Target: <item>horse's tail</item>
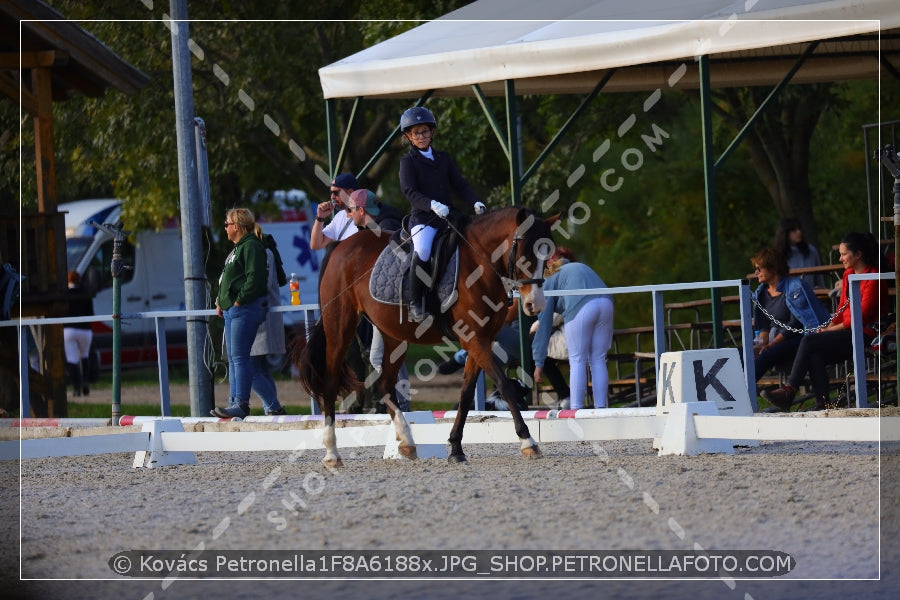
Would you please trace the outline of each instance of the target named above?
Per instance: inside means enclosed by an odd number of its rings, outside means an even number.
[[[303,340],[301,336],[296,337],[290,352],[291,359],[298,371],[298,379],[301,385],[312,395],[318,399],[324,398],[329,380],[326,349],[327,343],[324,326],[320,318],[312,328],[308,340]],[[356,390],[360,384],[345,360],[342,371],[338,379],[338,394]]]
[[[300,336],[296,337],[291,349],[291,360],[297,368],[299,383],[312,395],[318,397],[324,393],[324,382],[326,362],[325,358],[326,340],[323,323],[319,319],[310,331],[308,339],[304,339]]]

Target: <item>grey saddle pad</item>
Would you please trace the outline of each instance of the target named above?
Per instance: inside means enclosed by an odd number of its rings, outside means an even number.
[[[399,306],[402,302],[401,286],[405,281],[412,257],[411,253],[391,243],[382,252],[376,261],[371,274],[369,286],[370,292],[374,299],[382,303]],[[450,259],[440,280],[435,287],[441,306],[441,312],[444,312],[456,302],[457,296],[456,285],[459,268],[459,252],[457,248]]]

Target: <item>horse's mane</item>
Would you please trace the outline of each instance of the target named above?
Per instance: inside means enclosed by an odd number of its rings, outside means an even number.
[[[504,213],[514,210],[525,210],[527,214],[538,214],[533,209],[523,206],[507,206],[505,207],[493,208],[480,215],[477,215],[468,219],[467,224],[489,222],[505,217]]]

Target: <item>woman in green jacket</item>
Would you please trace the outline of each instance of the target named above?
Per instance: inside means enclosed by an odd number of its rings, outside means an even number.
[[[219,290],[216,302],[217,313],[225,319],[225,344],[228,358],[230,394],[227,407],[213,409],[210,414],[223,418],[246,417],[249,413],[249,402],[253,372],[250,351],[259,326],[265,320],[268,310],[267,287],[267,263],[266,250],[257,232],[262,233],[251,212],[244,208],[234,208],[227,212],[225,222],[226,236],[236,246],[226,259],[223,271],[219,280]]]

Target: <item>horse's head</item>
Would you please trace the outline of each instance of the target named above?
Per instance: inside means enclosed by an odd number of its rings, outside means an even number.
[[[543,293],[543,278],[544,265],[556,249],[552,237],[552,226],[560,217],[559,213],[547,219],[538,218],[530,209],[520,209],[516,216],[516,227],[513,239],[513,243],[509,256],[509,274],[519,291],[521,305],[526,315],[532,316],[542,311],[547,304]]]

